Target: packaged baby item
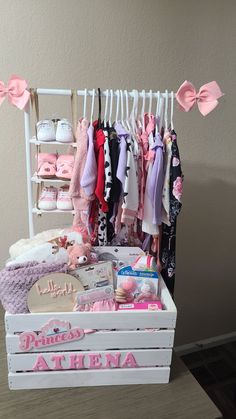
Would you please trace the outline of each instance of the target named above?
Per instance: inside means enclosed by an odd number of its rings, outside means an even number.
[[[77,302],[74,308],[74,311],[114,311],[117,309],[117,305],[114,299],[114,289],[112,285],[108,285],[106,286],[100,287],[77,293]]]
[[[94,249],[98,256],[98,261],[111,261],[115,270],[115,271],[119,271],[123,266],[132,265],[135,261],[140,255],[145,255],[141,248],[137,247],[121,247],[109,246],[103,247],[95,246]]]
[[[113,285],[113,268],[111,262],[101,262],[101,263],[90,265],[73,270],[70,273],[80,280],[86,290],[104,286],[107,285]]]
[[[86,291],[78,292],[76,296],[77,303],[80,304],[88,304],[96,301],[105,300],[107,299],[114,298],[114,287],[111,285],[101,287],[92,289]]]
[[[117,280],[116,301],[120,303],[140,302],[149,301],[149,302],[158,300],[157,296],[158,286],[158,275],[157,271],[151,270],[134,270],[130,265],[119,270],[117,276]]]

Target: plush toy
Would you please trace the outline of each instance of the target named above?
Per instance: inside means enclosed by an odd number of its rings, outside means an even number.
[[[75,269],[79,266],[84,265],[89,263],[91,258],[91,246],[90,242],[85,244],[74,244],[73,246],[69,246],[67,250],[69,257],[69,262],[68,264],[70,269]]]

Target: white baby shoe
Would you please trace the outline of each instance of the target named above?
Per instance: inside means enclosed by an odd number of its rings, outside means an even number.
[[[48,120],[46,119],[38,122],[36,126],[37,130],[37,137],[38,141],[46,142],[51,141],[55,141],[56,137],[55,130],[55,126],[52,120]]]
[[[53,187],[54,186],[50,186],[48,187],[44,187],[42,190],[39,200],[38,205],[39,209],[48,211],[57,209],[57,188]]]
[[[58,191],[57,200],[57,209],[62,210],[73,210],[73,206],[71,198],[69,195],[69,186],[67,185],[63,185],[65,186],[60,187]]]
[[[68,119],[63,118],[57,122],[56,137],[56,141],[65,143],[69,143],[74,141],[72,125]]]

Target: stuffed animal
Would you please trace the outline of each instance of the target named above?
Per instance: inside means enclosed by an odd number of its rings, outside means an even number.
[[[85,244],[75,244],[72,246],[68,247],[67,251],[69,256],[69,262],[68,264],[70,269],[75,269],[79,266],[84,265],[90,263],[91,255],[91,246],[90,242]]]

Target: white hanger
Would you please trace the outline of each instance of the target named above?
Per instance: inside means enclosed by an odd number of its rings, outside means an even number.
[[[93,119],[94,108],[95,98],[95,89],[93,89],[92,93],[91,108],[91,113],[90,122],[92,125]]]
[[[143,126],[143,130],[145,130],[145,120],[144,116],[145,110],[145,90],[142,90],[142,95],[143,99],[142,106],[141,114]]]
[[[155,116],[156,118],[156,133],[157,133],[159,129],[157,128],[159,128],[158,125],[158,119],[160,120],[159,108],[160,106],[160,91],[157,91],[157,95],[156,110]]]
[[[133,133],[135,130],[135,115],[136,111],[137,95],[137,90],[133,89],[132,94],[133,92],[133,104],[132,109],[130,115],[130,116],[132,127]]]
[[[125,90],[124,91],[126,102],[126,124],[128,128],[129,131],[131,131],[131,127],[129,121],[130,116],[129,113],[129,105],[128,92],[129,91]]]
[[[119,90],[116,90],[116,93],[115,93],[117,97],[116,106],[116,123],[118,122],[119,112],[120,95],[120,94]]]
[[[104,118],[104,127],[107,127],[107,118],[108,104],[109,94],[109,90],[107,89],[105,93],[106,99],[105,103]]]
[[[109,124],[111,128],[112,125],[112,118],[113,102],[113,89],[110,89],[110,105],[109,120]]]
[[[83,118],[86,118],[86,112],[87,98],[87,88],[85,88],[84,91],[84,96],[83,111]]]
[[[160,117],[159,128],[159,132],[161,133],[162,128],[163,124],[163,117],[164,111],[163,113],[164,98],[161,96],[160,98],[158,110],[158,113]]]
[[[174,93],[175,92],[171,91],[171,130],[174,130],[173,118],[174,108]]]
[[[166,88],[165,93],[165,130],[169,129],[168,128],[168,91]]]
[[[124,91],[120,90],[121,106],[121,122],[124,128],[125,128],[124,117],[124,101],[123,92]]]
[[[150,117],[152,109],[152,90],[150,90],[149,93],[149,108],[148,112],[149,116]]]

